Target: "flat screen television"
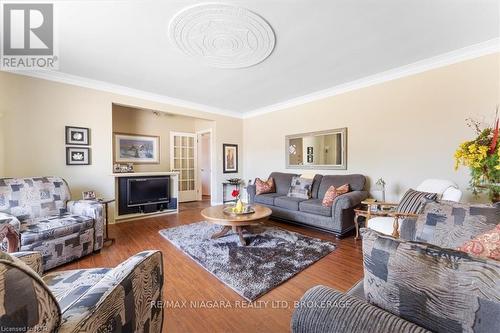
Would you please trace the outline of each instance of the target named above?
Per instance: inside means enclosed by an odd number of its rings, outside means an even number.
[[[159,177],[131,178],[127,179],[127,206],[132,207],[150,204],[168,203],[170,200],[169,189],[170,183],[170,179],[167,175],[166,177]]]

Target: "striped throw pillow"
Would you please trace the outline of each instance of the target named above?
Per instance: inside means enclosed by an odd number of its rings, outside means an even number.
[[[397,213],[414,214],[419,214],[427,201],[435,201],[437,198],[437,193],[433,193],[417,191],[410,188],[404,195],[399,204],[397,208]]]

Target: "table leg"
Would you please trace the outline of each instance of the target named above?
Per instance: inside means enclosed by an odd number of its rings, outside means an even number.
[[[106,231],[105,237],[103,241],[103,245],[106,245],[106,243],[109,243],[109,246],[114,244],[115,240],[114,238],[110,238],[109,235],[108,227],[109,223],[108,216],[108,203],[106,203],[104,204],[105,208],[105,233]]]
[[[243,236],[243,228],[241,227],[236,227],[236,231],[239,237],[240,242],[242,246],[246,246],[247,244],[245,238]]]
[[[356,214],[354,219],[356,235],[355,238],[355,240],[358,240],[359,238],[359,220],[358,222],[360,215],[358,214]]]
[[[221,237],[227,234],[231,229],[231,227],[229,226],[224,226],[222,230],[221,231],[216,233],[211,236],[211,239],[216,239]]]

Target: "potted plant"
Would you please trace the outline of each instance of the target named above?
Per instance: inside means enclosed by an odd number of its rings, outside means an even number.
[[[474,129],[477,135],[475,139],[463,142],[455,152],[455,169],[457,170],[461,164],[469,168],[471,176],[470,185],[472,190],[475,195],[482,192],[487,191],[492,202],[496,203],[500,201],[500,156],[498,106],[497,111],[493,126],[484,126],[479,122],[468,118],[468,126]]]

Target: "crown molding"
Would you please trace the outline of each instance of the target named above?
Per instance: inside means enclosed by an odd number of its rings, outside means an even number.
[[[500,51],[500,38],[496,38],[487,41],[456,50],[410,64],[386,71],[326,89],[246,112],[237,112],[162,95],[96,80],[54,71],[41,71],[33,72],[29,71],[7,72],[10,73],[72,85],[150,101],[185,108],[197,111],[226,116],[241,119],[246,119],[323,99],[348,92],[419,73],[457,63]]]
[[[363,78],[315,92],[274,104],[243,113],[243,119],[250,118],[312,102],[374,85],[438,68],[490,54],[500,51],[500,38],[496,38],[490,40],[459,49],[433,57],[429,58]]]
[[[86,88],[145,100],[198,111],[242,119],[241,113],[223,109],[167,96],[131,88],[102,81],[90,79],[61,72],[49,71],[8,71],[8,73],[31,77]]]

